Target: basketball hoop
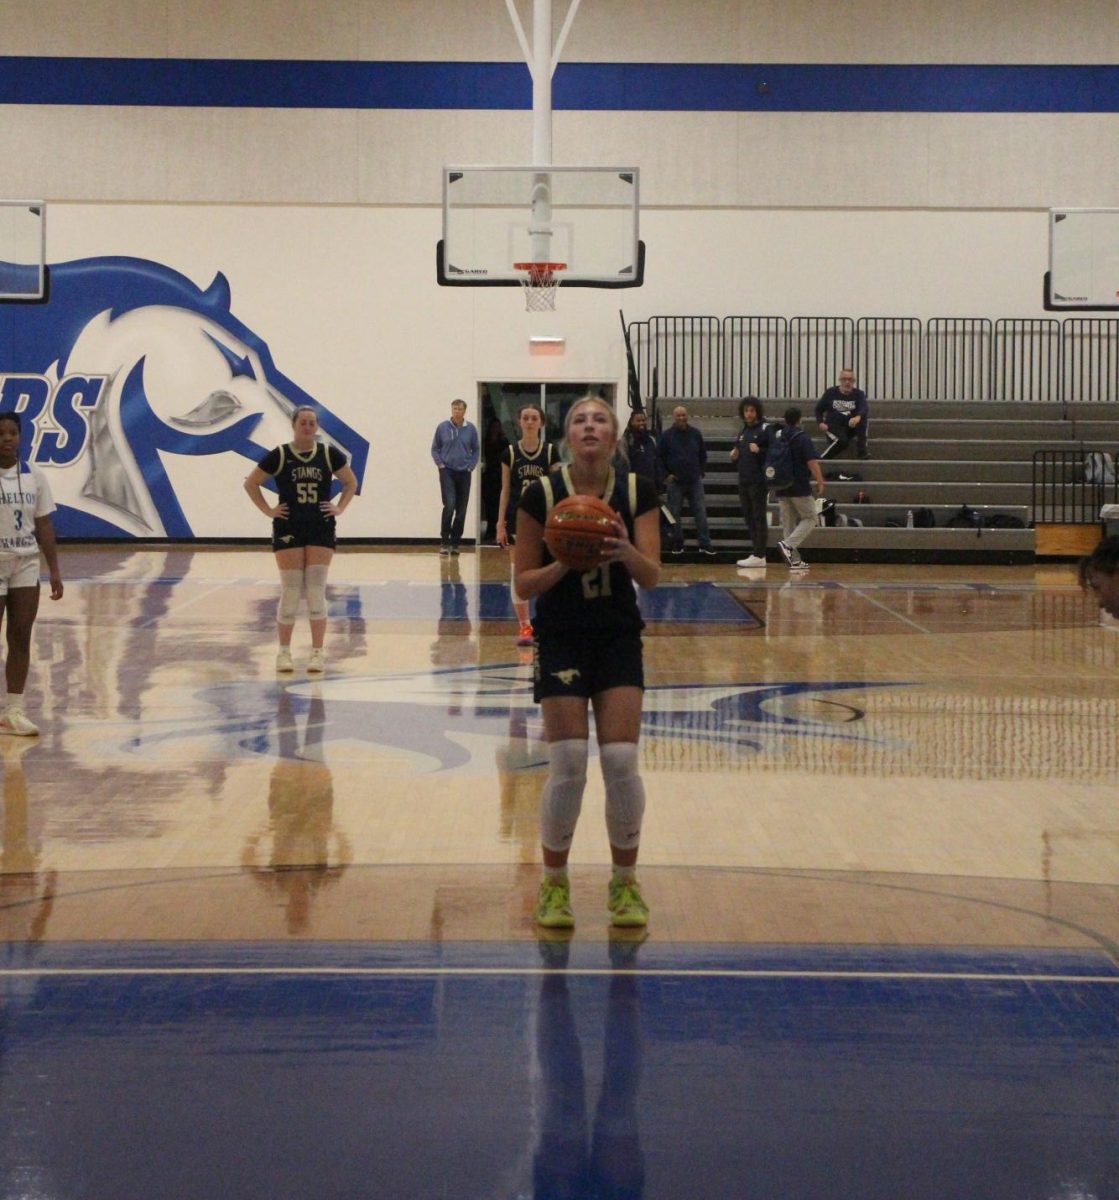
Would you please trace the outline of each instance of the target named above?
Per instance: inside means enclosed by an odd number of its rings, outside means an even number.
[[[519,262],[513,264],[514,270],[524,273],[519,277],[525,294],[526,311],[531,312],[554,311],[556,296],[560,283],[560,272],[566,270],[567,264],[560,262]]]

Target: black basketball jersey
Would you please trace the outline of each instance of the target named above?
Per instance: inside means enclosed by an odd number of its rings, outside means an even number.
[[[536,451],[530,454],[524,449],[522,442],[518,441],[508,447],[504,457],[510,472],[510,487],[508,511],[512,512],[517,506],[526,486],[531,482],[546,475],[557,460],[557,453],[553,444],[541,439]]]
[[[288,506],[288,520],[294,522],[314,521],[322,518],[320,503],[329,500],[333,475],[347,464],[346,456],[335,447],[317,442],[312,450],[305,452],[296,451],[290,443],[271,450],[258,464],[263,472],[273,477],[280,500]]]
[[[625,566],[617,561],[584,572],[569,571],[555,586],[537,597],[533,625],[538,634],[566,632],[601,634],[643,629],[633,580]],[[632,540],[635,518],[659,507],[655,488],[650,481],[631,472],[616,473],[611,467],[602,497],[621,517]],[[575,494],[568,467],[532,482],[525,488],[520,508],[543,526],[549,510],[567,496]],[[545,544],[543,551],[545,564],[554,561]]]

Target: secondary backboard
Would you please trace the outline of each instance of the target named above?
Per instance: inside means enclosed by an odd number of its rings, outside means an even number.
[[[1046,278],[1045,307],[1051,310],[1119,309],[1119,209],[1091,208],[1064,208],[1049,210],[1049,271]]]
[[[0,200],[0,301],[36,301],[44,298],[46,286],[45,247],[45,203],[40,201],[12,200]]]
[[[513,264],[544,262],[562,265],[563,287],[636,287],[643,282],[644,249],[639,239],[639,169],[631,167],[512,166],[448,166],[443,171],[443,237],[437,255],[438,282],[445,286],[518,286],[526,274]]]

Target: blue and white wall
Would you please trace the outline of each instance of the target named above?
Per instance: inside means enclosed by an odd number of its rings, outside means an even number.
[[[342,0],[310,6],[298,0],[118,0],[0,0],[0,149],[5,195],[49,200],[48,261],[135,257],[179,273],[204,292],[223,275],[239,341],[221,351],[230,363],[265,346],[265,369],[326,406],[353,439],[370,443],[363,497],[345,520],[350,536],[422,538],[437,530],[438,495],[427,447],[453,396],[474,399],[479,380],[624,379],[618,307],[632,320],[665,313],[1040,316],[1049,206],[1119,204],[1119,28],[1112,0],[820,4],[802,0],[582,0],[555,82],[554,158],[557,163],[636,164],[642,169],[642,236],[648,247],[647,284],[638,291],[561,290],[557,314],[528,316],[515,289],[438,289],[433,250],[441,229],[440,169],[445,162],[526,162],[532,149],[529,78],[503,0]],[[262,536],[261,520],[239,493],[244,457],[159,446],[163,493],[173,493],[194,535]],[[50,374],[51,363],[20,361],[11,347],[15,308],[0,308],[0,373]],[[565,334],[567,355],[539,359],[527,351],[530,332]],[[84,454],[51,470],[88,473]],[[168,409],[180,418],[195,407],[184,393]],[[554,0],[557,28],[567,2]]]

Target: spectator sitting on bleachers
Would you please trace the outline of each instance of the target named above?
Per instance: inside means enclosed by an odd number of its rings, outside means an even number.
[[[867,445],[868,425],[868,402],[865,392],[855,386],[856,378],[853,369],[845,367],[840,370],[837,384],[825,390],[814,408],[819,428],[827,435],[828,443],[819,457],[828,458],[840,453],[855,439],[859,459],[866,459],[870,457]]]

